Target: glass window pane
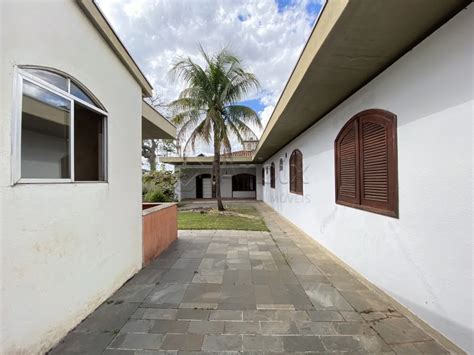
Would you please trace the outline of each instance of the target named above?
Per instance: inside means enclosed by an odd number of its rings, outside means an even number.
[[[58,74],[51,72],[39,69],[34,69],[26,68],[24,70],[57,87],[67,92],[68,90],[67,79],[64,77]]]
[[[76,85],[72,82],[71,81],[70,93],[74,96],[92,105],[96,106],[96,105],[88,95]]]
[[[75,102],[74,111],[74,151],[75,181],[103,181],[105,177],[104,146],[104,117],[97,113]]]
[[[70,151],[69,147],[70,117],[71,105],[70,101],[64,98],[25,80],[23,81],[22,113],[21,152],[21,178],[70,178]]]

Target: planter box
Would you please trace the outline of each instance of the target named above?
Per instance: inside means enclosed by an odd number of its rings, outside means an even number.
[[[147,265],[162,253],[171,243],[177,239],[177,203],[142,203],[143,243],[143,266]]]

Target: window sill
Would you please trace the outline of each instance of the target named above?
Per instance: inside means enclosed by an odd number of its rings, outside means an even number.
[[[355,204],[344,201],[342,201],[336,200],[336,204],[361,210],[373,213],[390,217],[398,219],[399,217],[398,211],[392,211],[384,210],[373,207],[362,205]]]
[[[21,185],[49,185],[53,184],[72,185],[81,185],[100,184],[100,185],[104,184],[108,184],[108,181],[73,181],[69,179],[20,179],[20,180],[13,184],[12,186]]]

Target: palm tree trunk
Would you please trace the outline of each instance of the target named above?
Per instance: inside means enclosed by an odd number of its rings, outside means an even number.
[[[220,177],[220,143],[215,141],[217,140],[215,138],[214,145],[214,150],[213,173],[213,182],[215,182],[215,196],[217,200],[218,209],[219,211],[223,211],[225,210],[222,202],[221,192]]]

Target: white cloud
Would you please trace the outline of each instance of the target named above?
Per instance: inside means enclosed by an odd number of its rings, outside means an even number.
[[[251,94],[247,99],[259,99],[264,106],[260,114],[265,125],[300,54],[314,22],[314,15],[310,15],[306,10],[308,3],[315,0],[297,0],[280,13],[274,0],[137,0],[98,0],[98,4],[158,93],[167,102],[176,98],[183,85],[171,82],[168,73],[171,65],[178,55],[187,56],[199,61],[199,43],[212,53],[226,46],[240,57],[249,70],[256,74],[261,83],[262,90]]]

